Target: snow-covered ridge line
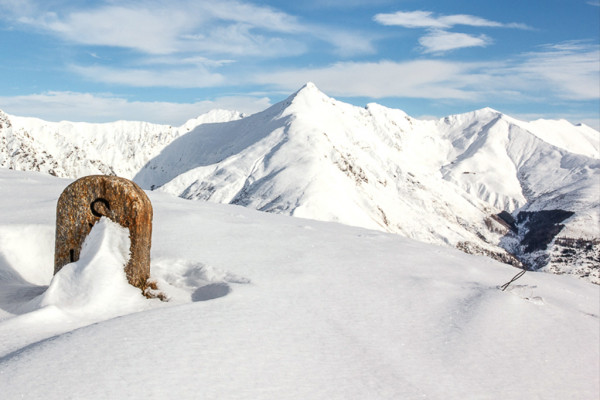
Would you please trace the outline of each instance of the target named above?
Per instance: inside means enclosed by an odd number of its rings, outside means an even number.
[[[49,122],[36,118],[12,116],[0,111],[0,167],[43,172],[60,177],[74,178],[92,174],[111,174],[130,178],[164,147],[178,137],[192,130],[199,125],[224,122],[243,118],[244,114],[235,111],[221,110],[214,110],[188,121],[179,127],[138,121],[118,121],[107,123],[68,122],[70,121]]]
[[[575,269],[594,281],[600,279],[593,261],[600,248],[594,241],[600,238],[597,195],[600,170],[598,132],[563,121],[545,121],[523,122],[489,108],[429,121],[412,118],[402,111],[371,103],[364,109],[327,97],[314,84],[307,84],[287,99],[261,112],[246,117],[233,113],[203,116],[178,128],[140,123],[107,125],[30,122],[5,115],[0,145],[0,166],[16,169],[39,171],[72,178],[94,173],[115,174],[131,178],[147,190],[158,190],[189,199],[237,204],[263,211],[327,221],[332,221],[395,233],[427,242],[456,247],[471,253],[484,254],[514,265],[553,266],[554,236],[544,242],[546,247],[533,263],[521,242],[536,226],[523,221],[519,230],[511,230],[496,216],[505,210],[516,220],[521,212],[531,213],[547,210],[564,210],[572,214],[553,228],[558,237],[591,241],[592,250]],[[568,266],[559,268],[564,272],[575,270]]]

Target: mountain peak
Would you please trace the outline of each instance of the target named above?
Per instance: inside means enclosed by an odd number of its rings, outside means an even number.
[[[314,83],[309,81],[310,82],[308,82],[302,86],[298,92],[306,90],[307,91],[319,92],[322,93]]]
[[[327,100],[331,99],[324,93],[312,82],[308,82],[303,86],[288,99],[294,102],[301,99],[301,100],[308,103],[315,100],[320,101]]]
[[[315,109],[320,109],[323,103],[332,103],[334,100],[318,89],[316,85],[312,82],[308,82],[286,99],[270,107],[270,108],[264,111],[268,113],[273,112],[277,114],[290,114]]]
[[[474,111],[475,114],[478,115],[483,115],[487,114],[488,115],[490,114],[495,115],[499,115],[497,116],[503,115],[503,113],[490,107],[485,107]]]

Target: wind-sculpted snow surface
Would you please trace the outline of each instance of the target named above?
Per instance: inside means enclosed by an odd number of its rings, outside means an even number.
[[[562,210],[575,213],[562,223],[558,238],[584,239],[590,242],[592,250],[585,256],[591,260],[578,274],[600,283],[599,271],[594,260],[599,256],[600,133],[584,125],[575,126],[563,120],[524,122],[487,108],[434,121],[414,119],[403,112],[374,104],[361,108],[331,99],[310,83],[287,99],[262,112],[242,118],[239,114],[220,112],[190,122],[179,128],[153,126],[154,130],[135,128],[136,135],[121,133],[131,141],[118,140],[103,131],[114,125],[72,125],[91,127],[87,134],[80,128],[76,148],[67,155],[50,157],[46,153],[59,154],[51,149],[68,147],[72,136],[50,132],[48,127],[62,132],[63,125],[5,116],[4,135],[9,138],[4,151],[0,142],[0,164],[16,169],[37,170],[75,178],[86,171],[117,174],[132,178],[145,189],[158,190],[188,199],[241,205],[263,211],[346,224],[395,233],[426,242],[456,247],[466,252],[487,255],[504,262],[531,268],[552,264],[553,240],[543,251],[542,262],[531,263],[520,242],[533,226],[511,230],[496,216],[502,211],[510,212],[515,220],[521,211]],[[555,272],[573,272],[556,264]],[[96,143],[93,149],[85,146],[92,141]],[[49,170],[51,162],[59,165]]]
[[[127,260],[127,231],[105,219],[94,226],[81,259],[53,276],[52,238],[55,200],[69,181],[30,172],[0,170],[0,186],[10,195],[0,196],[0,384],[2,400],[86,398],[211,399],[443,399],[492,398],[596,399],[600,394],[599,287],[573,277],[529,272],[502,292],[498,287],[516,274],[514,268],[491,260],[373,230],[262,213],[239,206],[187,201],[160,193],[149,193],[155,210],[151,276],[171,301],[144,298],[138,289],[127,285],[122,266]]]

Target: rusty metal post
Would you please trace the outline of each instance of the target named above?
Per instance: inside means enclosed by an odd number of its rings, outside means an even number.
[[[144,191],[136,184],[124,178],[109,176],[94,175],[81,178],[70,184],[60,195],[57,205],[54,275],[64,266],[79,259],[82,244],[96,222],[103,216],[129,229],[130,241],[130,258],[128,263],[125,267],[125,273],[130,284],[144,290],[146,286],[146,282],[150,275],[150,254],[153,212],[151,203]]]

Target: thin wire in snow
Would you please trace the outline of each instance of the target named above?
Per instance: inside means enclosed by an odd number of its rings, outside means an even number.
[[[511,279],[511,280],[500,287],[502,291],[505,291],[510,284],[518,279],[524,275],[527,271],[528,270],[522,270]]]

